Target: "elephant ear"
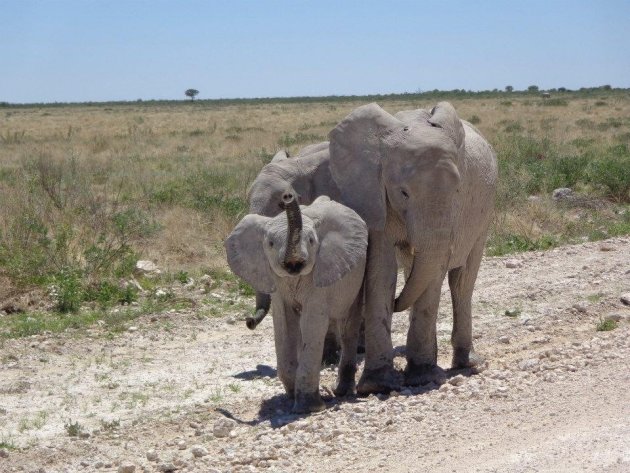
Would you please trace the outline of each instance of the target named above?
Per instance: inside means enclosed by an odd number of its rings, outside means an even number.
[[[461,151],[464,145],[465,133],[463,126],[453,106],[448,102],[439,102],[431,111],[428,121],[432,126],[440,128],[450,137],[455,144],[458,150]]]
[[[367,226],[357,213],[345,206],[331,200],[324,195],[315,200],[313,204],[303,209],[303,213],[313,220],[319,241],[319,247],[313,270],[313,276],[316,287],[323,287],[329,286],[340,280],[356,267],[360,262],[365,261],[367,248],[368,236]]]
[[[279,150],[274,156],[271,161],[272,163],[279,162],[285,160],[289,158],[289,153],[285,150]]]
[[[365,221],[370,229],[382,230],[385,224],[386,208],[385,192],[381,183],[382,156],[381,155],[383,138],[404,128],[404,124],[373,103],[356,108],[329,133],[330,164],[332,177],[340,190],[343,203],[357,212]]]
[[[225,241],[228,263],[233,272],[250,284],[258,291],[269,294],[275,291],[273,274],[263,248],[265,227],[271,218],[253,214],[249,214],[242,219]]]

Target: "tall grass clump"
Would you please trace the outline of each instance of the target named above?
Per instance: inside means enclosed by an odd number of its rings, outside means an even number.
[[[59,312],[76,312],[88,293],[87,288],[105,281],[130,275],[137,259],[132,243],[151,234],[157,228],[148,213],[140,208],[124,203],[120,197],[124,182],[102,181],[95,185],[92,170],[73,156],[56,158],[44,153],[24,163],[17,174],[16,179],[2,188],[2,197],[5,201],[0,219],[0,269],[18,286],[25,287],[41,285],[48,288]]]

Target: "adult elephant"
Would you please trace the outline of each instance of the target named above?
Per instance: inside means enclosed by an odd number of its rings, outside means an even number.
[[[473,126],[459,119],[453,107],[448,102],[441,102],[430,111],[422,110],[405,111],[392,116],[374,103],[357,108],[329,133],[331,173],[341,193],[341,202],[356,211],[367,223],[369,231],[368,256],[365,279],[366,290],[365,313],[366,358],[364,371],[358,386],[359,394],[386,392],[396,387],[391,336],[391,317],[393,312],[410,308],[410,326],[407,338],[405,383],[413,386],[439,380],[443,373],[437,366],[436,322],[442,282],[448,272],[453,306],[452,367],[473,367],[482,360],[472,351],[471,297],[481,258],[493,207],[497,175],[496,157],[490,145]],[[394,301],[397,270],[396,249],[404,262],[407,278],[399,297]]]

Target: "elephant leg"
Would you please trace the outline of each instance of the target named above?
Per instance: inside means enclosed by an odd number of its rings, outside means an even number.
[[[325,338],[322,360],[322,364],[327,365],[333,365],[339,363],[339,349],[340,351],[339,334],[340,331],[336,320],[331,320]]]
[[[299,317],[288,307],[282,301],[276,300],[280,297],[272,297],[272,313],[275,341],[278,377],[283,384],[286,392],[292,399],[294,395],[296,370],[298,366],[297,347],[301,345],[301,337],[299,327]]]
[[[419,297],[411,308],[410,319],[410,326],[407,339],[407,366],[405,372],[405,384],[413,386],[423,385],[433,382],[441,385],[446,379],[444,371],[437,366],[437,342],[436,325],[441,291],[442,279],[431,282],[423,294]]]
[[[325,405],[319,393],[319,385],[321,362],[325,336],[329,326],[327,314],[311,310],[302,311],[300,319],[300,330],[303,336],[298,355],[298,366],[295,379],[295,400],[292,412],[303,413],[319,411],[324,409]]]
[[[448,275],[453,307],[453,328],[451,338],[453,351],[452,368],[467,368],[477,366],[484,362],[483,358],[474,353],[472,339],[472,321],[471,302],[474,286],[482,257],[485,240],[485,233],[475,244],[468,257],[465,266],[451,270]]]
[[[358,297],[349,310],[347,319],[342,323],[341,338],[342,342],[341,357],[338,369],[338,376],[337,385],[334,391],[335,395],[339,397],[356,394],[356,385],[355,380],[356,368],[357,350],[360,332],[363,320],[361,308],[361,301]]]
[[[386,393],[398,387],[396,376],[393,366],[393,350],[391,336],[391,321],[396,281],[396,263],[393,245],[388,240],[384,232],[373,232],[369,232],[365,281],[365,367],[357,388],[359,395],[368,395],[372,393]]]

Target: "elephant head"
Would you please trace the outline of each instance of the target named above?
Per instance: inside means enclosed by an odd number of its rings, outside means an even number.
[[[287,191],[283,197],[284,212],[272,218],[251,214],[244,217],[226,240],[227,259],[232,270],[259,291],[266,293],[275,292],[278,278],[302,277],[312,273],[314,284],[318,287],[330,286],[348,274],[365,256],[367,245],[367,226],[355,212],[325,197],[318,198],[312,205],[300,208],[291,192]]]
[[[342,193],[342,201],[357,212],[366,222],[371,231],[385,231],[396,240],[409,244],[413,256],[413,264],[405,285],[395,304],[395,311],[405,310],[423,293],[430,281],[445,274],[452,253],[453,224],[458,208],[456,196],[460,185],[460,170],[464,164],[464,127],[450,103],[442,102],[430,111],[419,110],[399,113],[395,118],[374,103],[357,108],[330,132],[331,173]],[[390,230],[392,222],[397,229],[395,233]]]

